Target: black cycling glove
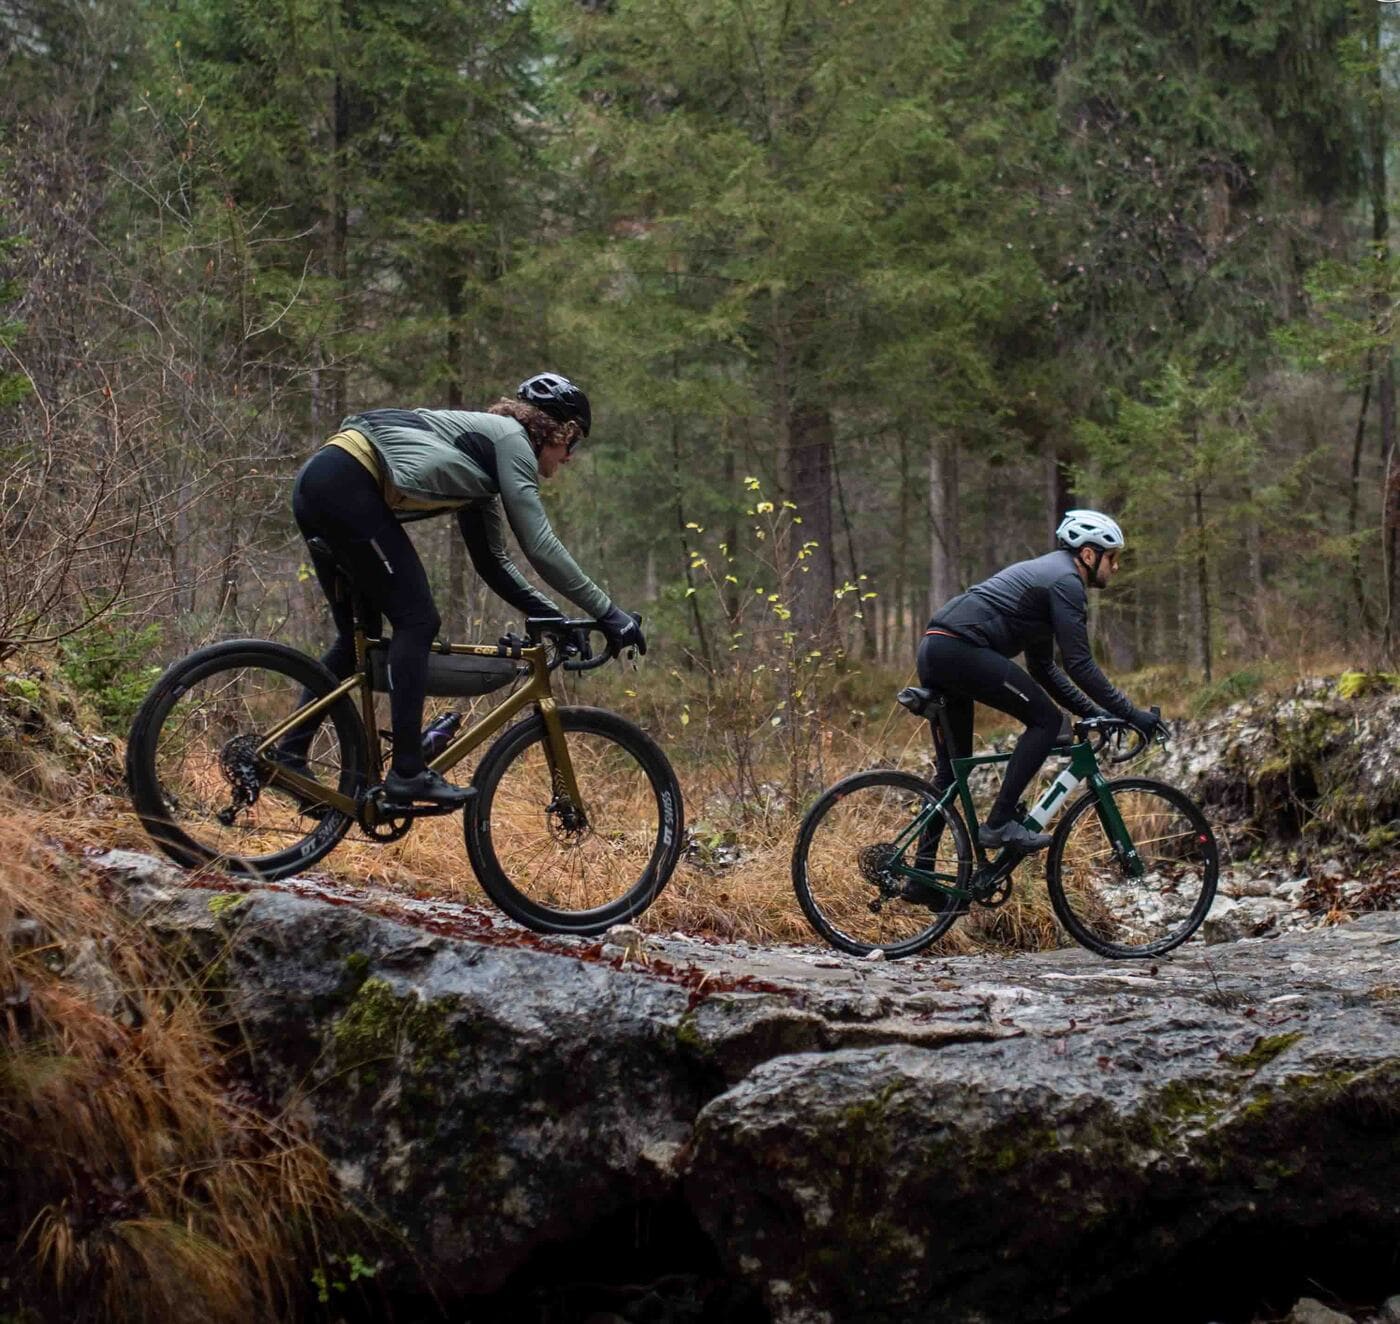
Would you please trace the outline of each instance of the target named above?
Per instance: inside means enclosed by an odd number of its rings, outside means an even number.
[[[646,640],[640,626],[640,618],[613,605],[598,621],[614,653],[628,647],[635,647],[639,654],[645,654],[647,650]]]
[[[1142,709],[1134,709],[1128,720],[1142,735],[1145,739],[1150,741],[1161,731],[1166,731],[1165,723],[1158,712]]]

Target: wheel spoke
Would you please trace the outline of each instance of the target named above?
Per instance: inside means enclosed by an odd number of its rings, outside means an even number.
[[[966,876],[967,866],[959,857],[968,849],[961,823],[945,826],[930,857],[927,842],[912,841],[901,852],[899,845],[919,815],[934,803],[932,789],[903,774],[871,774],[842,783],[817,802],[805,821],[794,856],[794,884],[805,912],[819,933],[838,948],[858,954],[880,948],[890,955],[906,955],[927,945],[953,921],[951,906],[937,892],[925,893],[932,905],[907,898],[907,885],[892,865],[915,866],[953,878]]]
[[[540,721],[525,726],[500,756],[480,773],[484,798],[467,824],[468,844],[484,888],[509,914],[537,928],[592,933],[643,910],[668,879],[679,849],[679,793],[664,757],[639,730],[611,714],[560,710],[580,804],[572,807],[556,798]],[[659,794],[665,785],[675,822],[665,823]],[[583,810],[583,822],[571,818],[571,809]],[[479,817],[483,831],[473,831]]]
[[[1079,802],[1051,854],[1051,889],[1058,913],[1073,937],[1105,955],[1159,954],[1188,939],[1199,926],[1213,897],[1218,869],[1213,838],[1198,809],[1177,791],[1141,778],[1111,784],[1115,804],[1138,857],[1140,873],[1129,872],[1106,835],[1106,829],[1092,801]]]

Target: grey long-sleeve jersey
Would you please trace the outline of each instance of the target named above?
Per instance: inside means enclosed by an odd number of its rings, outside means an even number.
[[[1024,652],[1027,671],[1060,705],[1080,716],[1095,715],[1101,708],[1126,720],[1136,711],[1131,701],[1108,680],[1093,658],[1087,634],[1087,591],[1075,568],[1073,554],[1062,549],[1038,558],[1016,563],[948,601],[932,618],[929,625],[1009,657]],[[1058,645],[1065,669],[1055,663],[1054,649]]]

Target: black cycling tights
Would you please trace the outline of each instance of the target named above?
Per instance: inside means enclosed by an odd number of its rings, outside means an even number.
[[[321,537],[352,574],[356,589],[393,627],[388,656],[394,771],[408,777],[424,769],[421,734],[429,649],[441,626],[424,567],[409,537],[392,514],[370,472],[345,450],[332,446],[317,451],[298,473],[293,494],[293,514],[304,538]],[[337,600],[335,559],[311,551],[316,576],[329,602],[338,637],[321,660],[338,678],[345,679],[354,667],[354,624],[351,600]],[[371,635],[378,635],[382,623],[378,615],[366,623]],[[290,740],[283,745],[289,753],[306,755]]]
[[[944,694],[955,750],[946,751],[937,720],[932,721],[938,768],[937,787],[945,790],[953,781],[950,757],[968,757],[972,751],[974,700],[1004,711],[1027,725],[1009,760],[998,794],[985,825],[999,828],[1013,817],[1019,799],[1055,744],[1061,729],[1061,712],[1043,689],[1019,666],[992,649],[944,635],[925,635],[916,660],[921,685]]]

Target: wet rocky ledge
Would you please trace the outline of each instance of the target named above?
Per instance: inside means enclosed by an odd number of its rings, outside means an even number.
[[[1377,1300],[1400,1290],[1400,915],[1385,911],[1266,937],[1189,945],[1166,960],[1112,964],[1080,950],[870,962],[815,948],[763,948],[670,936],[546,940],[473,908],[300,880],[270,888],[209,890],[146,855],[111,851],[93,861],[124,895],[129,909],[197,968],[236,1026],[244,1071],[275,1105],[287,1107],[329,1157],[348,1196],[385,1229],[383,1281],[426,1280],[441,1301],[479,1300],[579,1254],[664,1227],[656,1259],[708,1277],[708,1306],[654,1318],[771,1319],[785,1323],[1215,1318],[1172,1307],[1211,1276],[1262,1274],[1285,1256],[1347,1245],[1395,1281],[1373,1283]]]

